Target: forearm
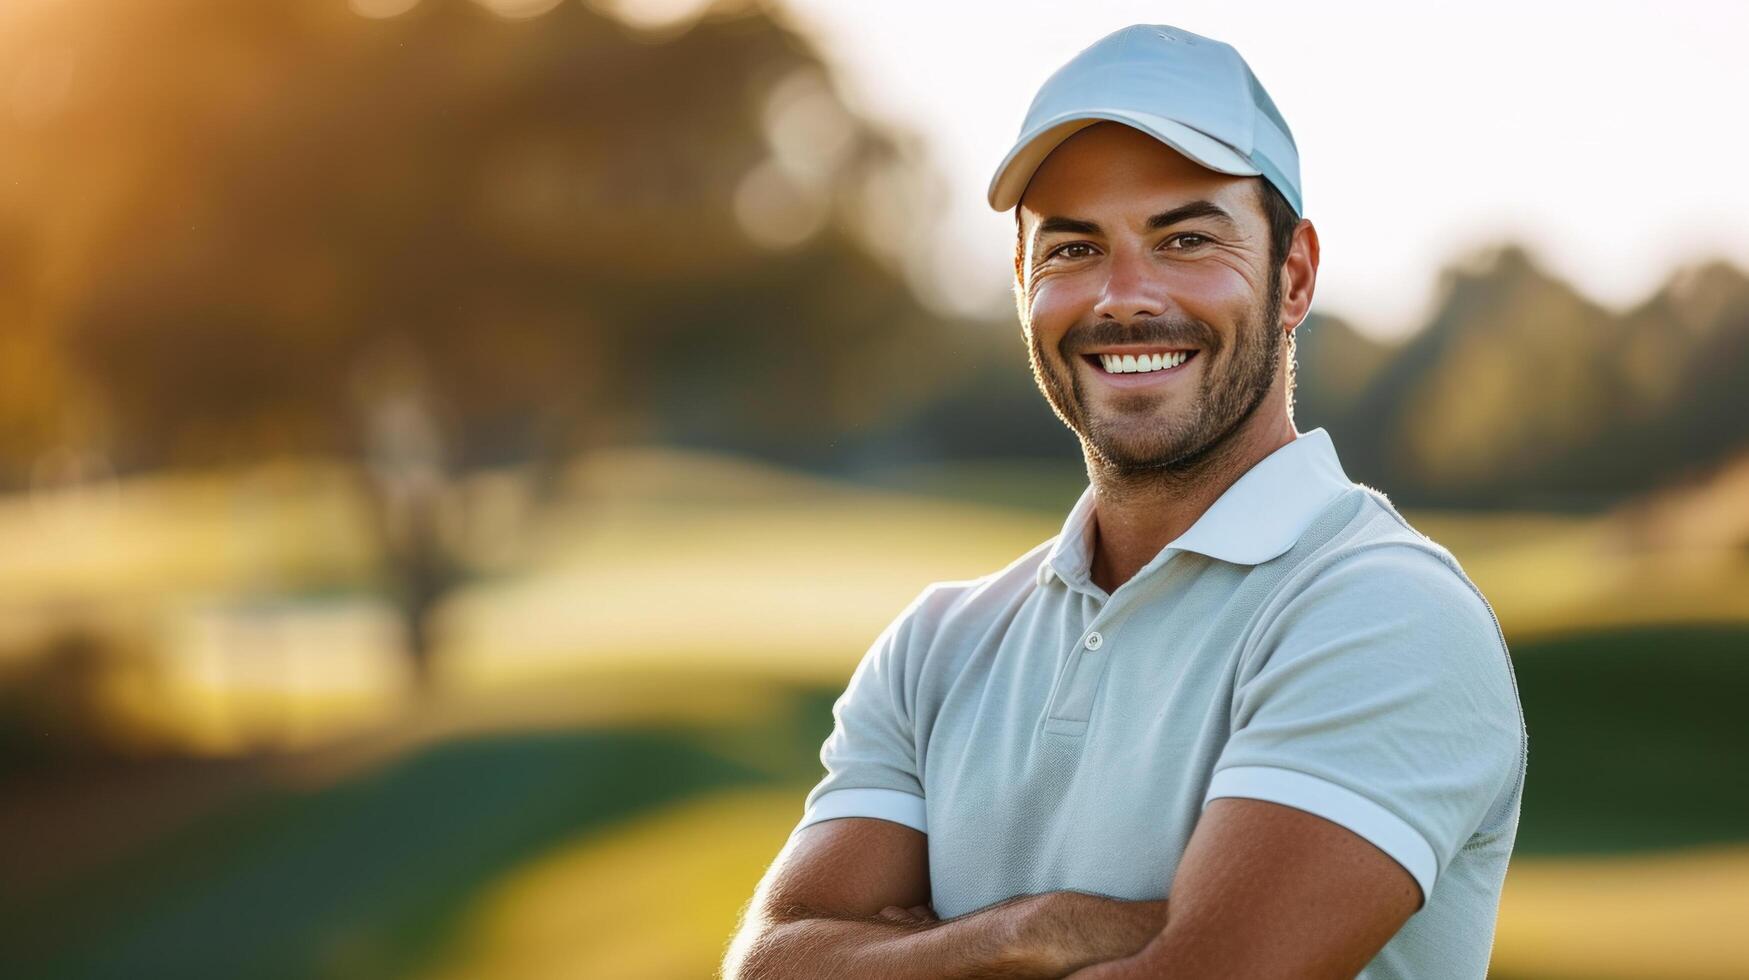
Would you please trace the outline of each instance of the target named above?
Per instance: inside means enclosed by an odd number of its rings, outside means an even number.
[[[1030,925],[1045,896],[1022,896],[954,919],[902,924],[880,919],[803,918],[767,926],[740,950],[732,951],[724,976],[730,980],[784,980],[830,976],[838,980],[994,980],[1061,977],[1062,971],[1034,957],[1035,944],[1029,941]]]
[[[1076,892],[1056,892],[1017,898],[950,920],[903,926],[880,920],[802,919],[768,928],[731,959],[740,965],[724,974],[731,980],[780,980],[829,974],[837,980],[905,978],[992,980],[1003,978],[1060,978],[1080,968],[1129,956],[1146,946],[1165,926],[1167,900],[1125,901]]]
[[[1034,956],[1046,956],[1054,977],[1079,976],[1101,964],[1122,960],[1139,953],[1161,934],[1167,921],[1168,900],[1127,901],[1065,890],[1046,896],[1047,904],[1035,917],[1023,941]]]

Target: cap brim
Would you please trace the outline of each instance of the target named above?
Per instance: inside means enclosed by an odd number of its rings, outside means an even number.
[[[1006,211],[1017,204],[1038,168],[1054,149],[1079,130],[1103,121],[1121,122],[1147,133],[1204,167],[1222,173],[1245,176],[1261,175],[1261,171],[1228,145],[1182,123],[1163,117],[1126,110],[1084,110],[1047,120],[1020,138],[997,168],[988,190],[987,199],[994,211]]]

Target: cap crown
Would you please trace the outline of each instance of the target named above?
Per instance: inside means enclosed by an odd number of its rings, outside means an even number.
[[[1125,122],[1150,133],[1201,164],[1221,172],[1264,176],[1281,191],[1296,213],[1303,213],[1297,148],[1287,124],[1248,64],[1231,45],[1168,25],[1138,24],[1116,31],[1083,50],[1049,77],[1032,101],[1022,125],[1018,142],[999,168],[991,187],[991,205],[1001,210],[1013,206],[1033,171],[1053,147],[1082,127],[1103,119]]]

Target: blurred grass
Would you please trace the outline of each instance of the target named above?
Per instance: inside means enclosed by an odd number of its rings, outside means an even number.
[[[800,685],[775,678],[740,680],[766,692],[737,711],[700,725],[636,723],[566,729],[563,716],[523,718],[535,730],[462,730],[370,765],[333,768],[306,790],[275,789],[240,801],[97,871],[38,893],[0,898],[0,972],[8,976],[375,977],[707,976],[734,927],[736,914],[800,813],[839,687]],[[1694,939],[1749,895],[1749,799],[1737,751],[1749,742],[1749,716],[1729,710],[1749,671],[1749,630],[1700,627],[1597,634],[1523,645],[1514,652],[1532,739],[1531,774],[1500,934],[1501,966],[1515,976],[1718,976],[1722,941]],[[1630,895],[1637,916],[1692,926],[1618,931],[1607,940],[1623,973],[1585,973],[1599,946],[1573,944],[1579,923],[1617,916]],[[733,685],[706,676],[660,670],[600,683],[616,693],[667,691],[675,709]],[[547,696],[586,704],[590,678],[579,674]],[[1727,848],[1697,864],[1682,849],[1709,843]],[[1632,972],[1623,964],[1665,962],[1666,972]]]
[[[1749,846],[1734,845],[1645,854],[1562,858],[1515,854],[1504,889],[1489,977],[1499,980],[1738,980],[1749,975],[1749,943],[1743,942],[1742,925],[1749,920]]]
[[[182,758],[174,780],[68,777],[77,790],[10,779],[0,816],[0,974],[9,977],[708,976],[753,885],[799,815],[835,699],[865,645],[926,582],[988,573],[1055,532],[1080,480],[1016,465],[887,475],[885,488],[858,487],[707,454],[641,449],[606,455],[575,468],[561,497],[496,539],[494,559],[441,606],[443,697],[408,704],[387,670],[341,670],[347,657],[391,658],[347,480],[278,468],[241,479],[241,506],[221,478],[156,478],[117,487],[107,516],[88,522],[58,501],[0,504],[0,533],[17,546],[0,556],[0,648],[26,649],[20,638],[55,635],[57,617],[131,638],[159,674],[126,684],[117,699],[141,731],[183,732],[189,750],[222,749],[231,759]],[[1749,975],[1714,926],[1749,890],[1749,773],[1749,717],[1735,703],[1749,684],[1749,556],[1726,549],[1698,552],[1639,549],[1612,516],[1427,513],[1410,520],[1454,552],[1492,600],[1509,635],[1531,733],[1530,782],[1500,929],[1497,976],[1556,978]],[[325,734],[299,708],[315,693],[378,705]],[[281,691],[261,656],[336,672]],[[1584,925],[1619,921],[1606,938],[1585,937]],[[58,532],[77,525],[85,537],[64,546]],[[0,743],[33,737],[0,724]]]
[[[630,447],[602,452],[569,468],[556,498],[536,505],[515,470],[476,475],[454,489],[458,514],[477,501],[482,518],[456,532],[471,578],[443,600],[435,619],[448,684],[470,686],[527,681],[589,663],[681,658],[781,670],[809,682],[837,677],[898,610],[929,582],[974,577],[1000,568],[1054,533],[1083,483],[1060,464],[996,463],[884,471],[882,487],[860,486],[700,451]],[[368,504],[357,483],[329,462],[308,460],[237,471],[128,478],[105,490],[0,502],[0,595],[0,665],[74,627],[131,638],[161,674],[158,689],[134,692],[111,707],[151,728],[153,704],[175,704],[167,725],[198,716],[201,699],[241,633],[262,632],[291,660],[303,664],[342,644],[381,652],[394,618],[369,552]],[[1749,553],[1726,547],[1709,550],[1648,548],[1617,515],[1414,512],[1410,521],[1454,552],[1489,598],[1513,642],[1598,628],[1681,622],[1749,623]],[[232,748],[217,732],[170,732],[195,747]],[[374,694],[392,682],[388,672],[372,669],[358,687]],[[310,628],[326,612],[333,628]]]
[[[4,975],[12,977],[378,977],[403,975],[432,961],[476,894],[495,878],[600,825],[716,786],[772,780],[774,774],[717,753],[702,736],[660,731],[607,730],[498,735],[435,746],[385,767],[312,792],[270,792],[195,823],[125,860],[42,896],[8,895],[0,904]]]
[[[796,784],[779,788],[717,791],[661,808],[578,841],[525,868],[516,869],[481,896],[446,962],[421,980],[476,980],[495,976],[540,980],[581,977],[611,977],[617,980],[666,980],[710,977],[718,966],[754,887],[800,817],[799,802],[810,785]]]

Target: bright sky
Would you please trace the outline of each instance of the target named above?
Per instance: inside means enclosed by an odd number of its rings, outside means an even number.
[[[1316,308],[1342,316],[1371,333],[1389,335],[1418,325],[1432,301],[1437,272],[1455,256],[1505,239],[1526,243],[1556,273],[1607,305],[1626,305],[1645,297],[1676,266],[1719,255],[1749,267],[1749,128],[1743,103],[1749,100],[1749,5],[1738,0],[1391,2],[1268,0],[1243,3],[1119,2],[1115,0],[781,0],[836,65],[848,100],[866,114],[917,133],[949,187],[942,227],[919,246],[932,293],[963,309],[1012,313],[1012,216],[990,211],[983,197],[992,169],[1009,148],[1036,88],[1062,63],[1103,35],[1133,22],[1168,23],[1231,43],[1244,55],[1292,127],[1301,155],[1306,207],[1324,246]]]

